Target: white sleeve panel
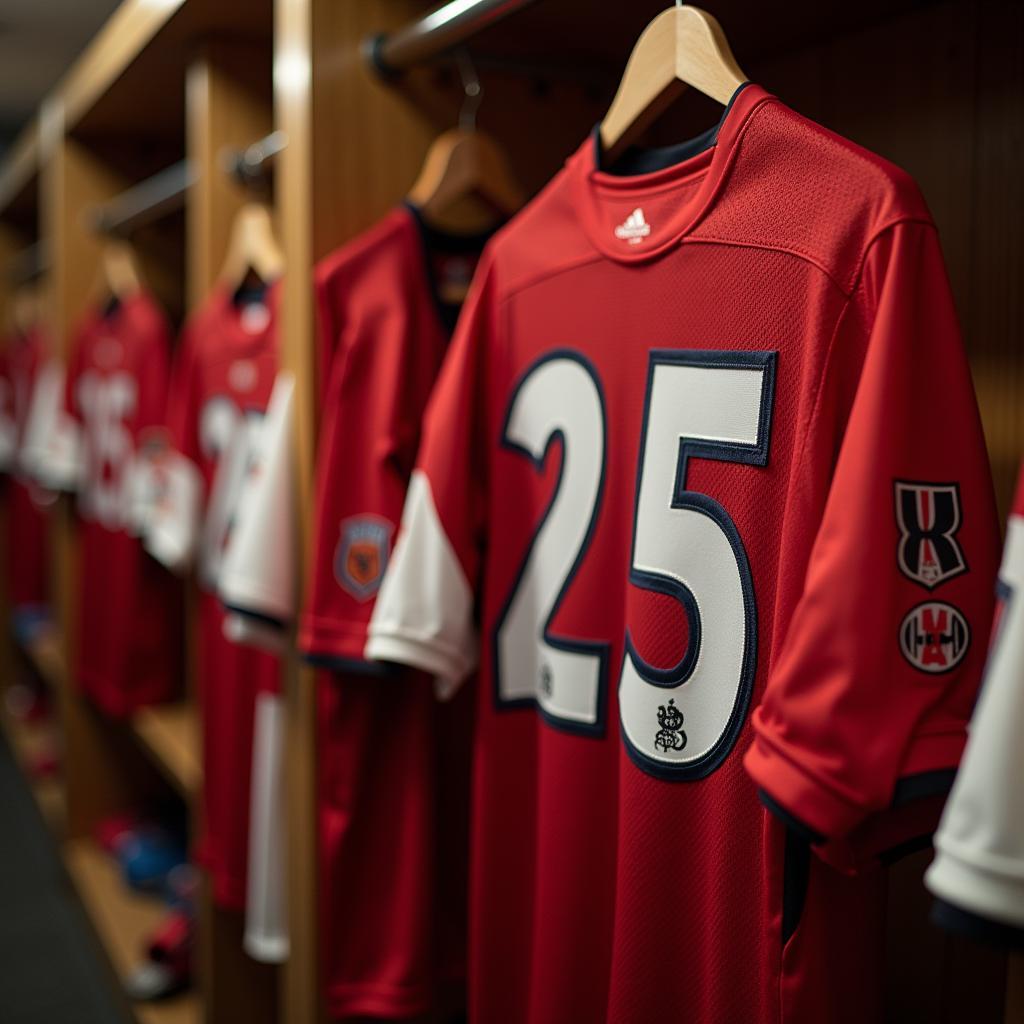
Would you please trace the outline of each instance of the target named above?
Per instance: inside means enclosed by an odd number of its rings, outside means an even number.
[[[45,488],[56,490],[75,490],[81,477],[79,428],[64,409],[65,374],[62,365],[52,359],[42,367],[37,375],[30,401],[20,448],[16,455],[17,462],[24,473]]]
[[[157,492],[148,521],[145,525],[144,546],[158,560],[175,571],[183,571],[191,565],[196,549],[201,511],[202,485],[199,469],[188,458],[173,450],[165,453],[160,461],[154,486]]]
[[[250,800],[250,817],[244,947],[252,958],[265,963],[280,963],[287,959],[289,951],[289,936],[287,920],[286,858],[287,815],[284,797],[284,738],[285,712],[283,699],[273,694],[263,693],[258,696],[255,707]]]
[[[1024,725],[1024,517],[1011,517],[1000,578],[1004,606],[962,763],[936,836],[937,857],[926,874],[926,884],[935,895],[961,909],[1004,924],[1024,927],[1024,744],[1020,743]]]
[[[218,588],[221,600],[231,609],[284,623],[291,620],[295,611],[293,422],[294,414],[294,380],[291,374],[282,372],[276,380],[263,425],[260,443],[243,486],[223,563],[220,568]]]
[[[478,656],[471,588],[441,523],[427,476],[420,471],[414,471],[409,486],[399,535],[378,595],[369,626],[365,654],[369,660],[401,662],[437,675],[442,682],[437,692],[450,695],[476,666]]]

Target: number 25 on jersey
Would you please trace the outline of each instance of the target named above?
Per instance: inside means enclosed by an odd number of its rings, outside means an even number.
[[[733,746],[749,705],[756,665],[757,616],[751,572],[743,541],[728,510],[710,496],[686,488],[691,458],[764,466],[767,462],[777,353],[655,350],[650,353],[637,474],[629,582],[632,587],[668,596],[685,610],[689,634],[686,649],[676,665],[660,668],[646,661],[627,624],[618,684],[621,731],[629,754],[639,767],[658,778],[702,779],[720,765]],[[555,635],[551,625],[593,538],[604,491],[607,425],[602,386],[595,368],[577,352],[559,349],[538,360],[524,374],[510,401],[501,443],[542,469],[551,443],[560,438],[564,450],[560,478],[496,625],[494,641],[495,694],[503,707],[534,703],[552,726],[592,735],[603,735],[610,643]]]

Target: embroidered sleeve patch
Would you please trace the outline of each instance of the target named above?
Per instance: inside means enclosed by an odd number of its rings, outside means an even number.
[[[896,480],[894,493],[896,522],[901,534],[897,552],[897,559],[900,570],[906,577],[930,590],[969,570],[956,536],[961,524],[960,490],[956,483],[930,483]]]
[[[952,605],[940,602],[925,602],[914,607],[904,618],[900,628],[900,647],[905,658],[912,666],[926,673],[939,674],[949,672],[961,662],[966,654],[970,643],[970,630],[964,615]]]
[[[390,522],[378,516],[366,515],[345,519],[340,525],[340,535],[334,558],[334,574],[340,586],[357,600],[365,601],[375,595],[380,585],[387,564],[393,527]]]

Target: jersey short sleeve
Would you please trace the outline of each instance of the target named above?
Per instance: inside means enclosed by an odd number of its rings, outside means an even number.
[[[930,223],[904,221],[881,231],[867,249],[859,280],[835,335],[804,458],[804,474],[830,480],[824,512],[806,569],[802,594],[770,672],[763,700],[752,716],[756,739],[746,756],[746,766],[769,803],[823,838],[842,838],[872,814],[948,780],[964,745],[964,730],[984,659],[982,635],[989,621],[997,532],[988,463],[976,405],[936,231]],[[849,400],[849,416],[835,451],[829,423]]]
[[[444,349],[435,341],[439,331],[417,331],[403,321],[410,313],[402,307],[403,297],[395,294],[375,331],[357,331],[350,338],[334,318],[326,328],[343,334],[332,359],[317,457],[313,565],[300,628],[299,645],[316,662],[362,665],[367,623],[390,555],[420,437],[421,418]],[[332,281],[332,288],[344,288],[344,282]]]
[[[927,885],[937,898],[933,918],[944,926],[990,939],[1011,947],[1024,948],[1024,749],[1019,741],[1024,718],[1024,472],[1023,468],[1008,528],[997,590],[997,606],[985,682],[972,720],[967,750],[936,837],[937,856],[926,876]]]
[[[43,487],[54,490],[73,491],[77,485],[80,456],[79,452],[80,436],[75,422],[67,413],[64,402],[66,393],[64,368],[57,360],[49,360],[41,370],[34,392],[20,458],[28,473]]]
[[[494,330],[493,285],[486,251],[424,417],[423,439],[416,468],[412,474],[396,546],[369,627],[366,655],[371,659],[413,665],[438,678],[441,693],[454,690],[475,668],[478,656],[473,588],[481,567],[481,542],[486,488],[482,402],[485,359]]]
[[[219,579],[219,595],[228,611],[224,626],[225,634],[233,641],[280,652],[285,640],[285,627],[293,618],[295,601],[293,449],[294,377],[284,370],[277,376],[262,427],[259,446],[251,461],[243,488]]]

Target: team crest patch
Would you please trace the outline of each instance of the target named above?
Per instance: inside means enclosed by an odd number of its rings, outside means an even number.
[[[366,515],[347,519],[341,523],[339,540],[334,559],[334,569],[336,578],[341,587],[358,600],[365,601],[374,595],[378,589],[386,567],[393,527],[391,523],[381,517]]]
[[[900,645],[903,655],[912,666],[926,673],[941,674],[950,671],[962,661],[967,652],[970,642],[970,630],[965,618],[959,610],[949,604],[940,602],[925,602],[914,607],[905,617],[900,627]]]
[[[961,525],[960,489],[956,483],[937,484],[896,480],[895,485],[895,514],[901,536],[897,556],[900,571],[910,579],[930,590],[967,571],[968,567],[956,535]]]

